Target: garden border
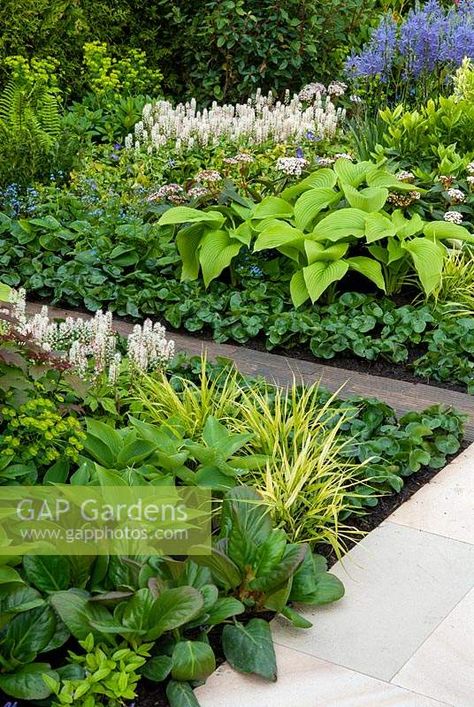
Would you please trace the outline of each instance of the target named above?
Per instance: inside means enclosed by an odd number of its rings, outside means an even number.
[[[195,692],[202,707],[287,707],[296,703],[300,707],[365,707],[370,704],[398,707],[435,707],[468,705],[474,689],[474,667],[469,646],[474,643],[470,627],[474,610],[474,530],[472,519],[474,448],[474,443],[371,532],[331,569],[346,585],[346,595],[341,601],[325,607],[305,608],[301,612],[315,624],[312,629],[296,630],[279,618],[271,622],[279,670],[278,683],[272,683],[236,672],[225,662]],[[236,703],[228,696],[236,694]]]
[[[322,385],[343,398],[358,395],[367,398],[376,398],[390,405],[399,415],[413,410],[419,411],[440,403],[451,406],[468,415],[468,420],[465,427],[465,441],[474,443],[474,396],[464,393],[422,383],[416,383],[359,372],[247,348],[237,344],[221,344],[182,334],[170,332],[169,336],[175,341],[176,349],[191,355],[200,355],[205,350],[210,358],[223,357],[232,359],[242,374],[256,376],[261,375],[271,382],[281,385],[291,384],[294,378],[308,384],[313,383],[319,379]],[[81,317],[88,319],[92,317],[91,313],[50,306],[49,311],[52,318]],[[119,334],[128,335],[133,329],[134,324],[114,317],[114,327]],[[40,311],[43,304],[30,301],[27,305],[27,314],[34,314]]]

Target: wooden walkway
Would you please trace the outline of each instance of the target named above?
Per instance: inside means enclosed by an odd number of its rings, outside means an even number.
[[[246,348],[240,345],[218,344],[193,337],[169,332],[169,337],[175,341],[177,351],[181,350],[191,355],[199,355],[206,349],[210,360],[218,356],[232,359],[243,374],[260,375],[279,385],[286,385],[292,382],[294,378],[305,383],[312,383],[318,380],[327,388],[332,391],[340,390],[340,396],[360,395],[366,397],[375,397],[387,403],[401,414],[411,410],[420,410],[440,402],[452,406],[470,416],[466,428],[466,441],[474,442],[474,396],[421,383],[415,383],[362,373]],[[88,318],[92,315],[49,306],[50,315],[54,318],[64,318],[71,316]],[[125,336],[131,332],[134,324],[116,319],[114,328]],[[41,305],[30,303],[27,308],[29,313],[40,311]]]

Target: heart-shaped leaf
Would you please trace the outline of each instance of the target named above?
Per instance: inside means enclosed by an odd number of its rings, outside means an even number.
[[[316,216],[324,209],[335,202],[340,199],[340,194],[329,188],[318,188],[316,189],[311,189],[302,194],[297,200],[294,207],[294,214],[296,226],[303,231],[307,229]]]
[[[183,206],[177,206],[172,208],[171,208],[162,215],[158,222],[158,226],[167,225],[176,225],[186,223],[196,223],[201,222],[203,223],[212,224],[214,228],[219,228],[224,222],[225,218],[219,211],[204,211]]]
[[[316,262],[304,268],[303,269],[304,282],[312,302],[317,301],[324,291],[333,283],[342,279],[350,268],[346,261],[333,261],[331,262]]]
[[[447,252],[446,248],[440,243],[422,237],[403,242],[403,248],[410,253],[418,276],[422,285],[425,294],[428,295],[440,284],[444,262]]]
[[[335,211],[322,219],[314,228],[312,236],[318,240],[324,240],[337,241],[351,236],[360,237],[365,234],[365,223],[367,214],[362,210],[354,208],[348,208]]]

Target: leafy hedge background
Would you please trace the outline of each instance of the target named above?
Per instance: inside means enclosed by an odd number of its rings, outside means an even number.
[[[328,0],[322,2],[311,0],[210,0],[204,3],[193,0],[155,0],[151,2],[131,0],[3,0],[0,7],[0,67],[7,56],[18,54],[40,58],[53,56],[60,61],[61,84],[76,98],[82,91],[82,56],[84,43],[95,40],[106,41],[118,55],[124,55],[130,47],[145,50],[150,67],[160,68],[164,75],[164,90],[178,97],[193,95],[202,100],[213,98],[233,100],[248,96],[259,86],[266,90],[298,89],[316,76],[323,81],[335,78],[351,48],[367,38],[370,23],[380,5],[376,0]],[[6,77],[4,72],[0,77],[2,83]]]

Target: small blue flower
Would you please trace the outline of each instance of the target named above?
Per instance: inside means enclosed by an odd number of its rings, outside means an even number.
[[[122,145],[119,143],[114,143],[113,148],[114,146],[114,150],[118,151],[122,149]]]
[[[300,159],[303,159],[304,157],[304,153],[302,148],[300,147],[299,146],[296,150],[296,157]]]
[[[306,134],[306,138],[311,141],[314,141],[315,139],[315,134],[311,131],[307,131]]]

